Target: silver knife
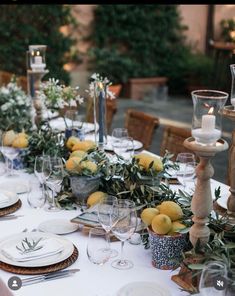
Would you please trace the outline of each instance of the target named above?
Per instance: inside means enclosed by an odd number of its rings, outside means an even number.
[[[30,277],[22,280],[22,286],[24,286],[32,284],[46,281],[61,278],[66,277],[71,275],[81,270],[79,269],[71,269],[69,270],[64,270],[56,272],[46,274],[37,276]]]

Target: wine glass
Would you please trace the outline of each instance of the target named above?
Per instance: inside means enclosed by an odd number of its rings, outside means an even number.
[[[135,204],[133,201],[126,199],[119,199],[118,202],[113,205],[113,216],[112,214],[113,224],[111,230],[116,237],[120,240],[121,240],[121,258],[116,260],[112,262],[112,267],[122,270],[129,269],[133,267],[133,263],[130,260],[124,259],[123,252],[124,242],[131,237],[134,232],[135,232],[137,225],[137,217]]]
[[[62,159],[58,157],[51,157],[44,160],[43,169],[44,177],[46,180],[46,182],[49,187],[52,191],[52,202],[46,210],[49,211],[60,211],[60,208],[57,207],[55,203],[55,196],[56,192],[59,192],[60,186],[63,180],[64,172]]]
[[[206,264],[203,269],[201,275],[200,279],[199,286],[200,295],[205,296],[224,296],[226,295],[227,281],[227,268],[225,263],[221,261],[211,261]]]
[[[188,163],[194,164],[194,172],[192,173],[195,173],[195,163],[196,163],[195,159],[195,155],[192,153],[179,153],[176,158],[176,162],[178,163],[179,167],[179,168],[176,172],[177,178],[181,185],[182,184],[185,190],[186,185],[185,181],[186,165]],[[190,166],[188,166],[188,172],[192,171],[192,165]],[[191,171],[190,169],[191,167]]]
[[[34,164],[34,173],[35,175],[38,179],[40,183],[41,184],[43,185],[44,184],[46,180],[46,175],[45,177],[43,169],[44,163],[44,161],[47,159],[49,159],[49,156],[47,155],[39,155],[41,156],[36,156]]]
[[[110,242],[110,235],[111,231],[114,221],[112,218],[114,214],[114,204],[116,204],[118,200],[117,197],[109,195],[105,197],[98,203],[98,216],[99,222],[105,231],[106,231],[109,242]],[[110,249],[111,253],[111,256],[109,257],[114,257],[118,255],[118,252],[114,249]]]
[[[5,137],[7,137],[7,131],[1,133],[1,151],[6,161],[6,166],[8,171],[8,160],[10,160],[11,164],[10,168],[10,172],[6,175],[9,177],[17,176],[14,173],[14,167],[13,169],[14,163],[14,159],[19,155],[20,149],[12,147],[11,145],[11,141]]]

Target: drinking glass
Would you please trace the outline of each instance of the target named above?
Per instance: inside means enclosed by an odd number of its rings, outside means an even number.
[[[10,171],[7,175],[7,177],[12,177],[17,175],[15,173],[14,175],[14,171],[13,169],[14,163],[13,162],[15,158],[19,155],[20,150],[19,148],[15,148],[9,145],[6,145],[6,141],[4,141],[4,137],[6,136],[6,132],[2,132],[1,135],[1,151],[6,161],[6,166],[8,171],[8,160],[10,160]]]
[[[100,265],[102,265],[108,261],[110,257],[111,252],[110,249],[108,235],[104,229],[99,228],[95,227],[97,228],[91,228],[89,232],[89,236],[87,246],[87,255],[90,261],[95,264]]]
[[[137,217],[135,204],[133,201],[126,199],[120,199],[117,203],[113,205],[114,213],[113,218],[112,216],[113,221],[113,225],[111,230],[116,237],[120,240],[121,240],[121,258],[116,260],[112,262],[112,267],[122,270],[129,269],[133,267],[133,263],[130,260],[124,259],[123,252],[124,242],[130,238],[135,231],[137,226]]]
[[[113,215],[115,215],[114,210],[114,204],[116,204],[118,200],[117,197],[109,195],[109,196],[104,197],[98,204],[98,216],[99,222],[103,228],[106,232],[107,233],[107,237],[110,243],[110,235],[112,227],[114,222]],[[109,257],[114,257],[118,255],[118,252],[114,249],[110,249],[111,253],[111,256]]]
[[[40,182],[36,179],[34,180],[30,180],[30,183],[32,190],[29,191],[28,194],[27,200],[29,205],[33,208],[36,209],[42,208],[45,204],[46,200],[46,196],[44,192],[44,188]]]
[[[227,285],[227,268],[224,262],[215,261],[211,261],[206,264],[202,271],[201,277],[200,278],[199,287],[200,295],[205,296],[224,296],[226,295]]]
[[[114,138],[118,138],[118,139],[126,137],[128,137],[128,130],[125,128],[114,128],[112,132],[112,137]]]
[[[116,155],[123,157],[124,153],[127,151],[128,143],[126,140],[124,141],[128,136],[128,130],[125,128],[114,128],[112,134],[112,140],[111,140],[113,151],[114,151]]]
[[[186,164],[188,163],[193,164],[194,162],[194,167],[193,176],[195,173],[195,163],[196,163],[195,159],[195,155],[192,153],[179,153],[176,158],[176,162],[178,163],[179,167],[179,168],[176,172],[177,178],[179,182],[183,185],[183,186],[185,190],[186,185],[185,181],[187,177],[185,179],[186,168]],[[192,173],[192,165],[190,166],[188,166],[188,173],[191,171]],[[191,170],[190,169],[191,167]]]
[[[49,188],[51,189],[52,193],[52,202],[46,210],[49,211],[60,211],[60,208],[57,207],[55,203],[55,196],[56,192],[59,192],[61,183],[62,183],[64,175],[63,163],[61,158],[57,157],[51,157],[49,158],[44,160],[43,170],[44,176],[45,179],[46,177],[46,182]]]
[[[132,158],[134,154],[134,141],[132,137],[126,137],[122,139],[125,144],[126,150],[123,152],[122,157],[126,160],[131,161]]]

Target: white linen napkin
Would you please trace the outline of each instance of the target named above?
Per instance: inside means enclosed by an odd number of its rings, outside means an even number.
[[[1,249],[1,253],[8,258],[14,261],[23,262],[32,260],[36,260],[42,258],[55,255],[63,251],[64,247],[57,240],[50,238],[42,240],[38,243],[38,246],[43,246],[41,249],[34,251],[22,254],[16,247],[16,245],[8,246],[4,248]],[[18,242],[17,245],[20,249],[21,247],[22,249],[21,242]],[[28,238],[29,241],[31,241],[31,238]]]
[[[8,202],[9,198],[10,197],[4,194],[5,193],[0,192],[0,206],[3,205],[7,202]]]

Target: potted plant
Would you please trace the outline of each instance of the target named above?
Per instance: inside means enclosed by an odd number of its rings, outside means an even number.
[[[81,141],[75,137],[70,137],[67,142],[66,145],[71,151],[69,158],[65,164],[67,172],[69,176],[72,192],[76,199],[78,204],[82,206],[82,207],[86,205],[87,199],[89,195],[98,190],[101,181],[102,171],[108,160],[104,153],[96,148],[95,142],[88,140]]]

